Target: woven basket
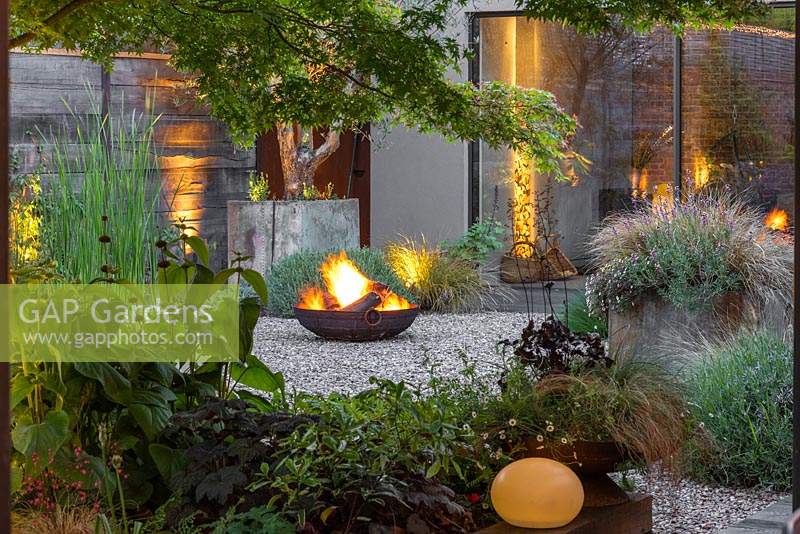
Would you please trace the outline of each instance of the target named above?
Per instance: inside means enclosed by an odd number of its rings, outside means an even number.
[[[542,254],[537,251],[534,252],[534,257],[528,258],[522,258],[508,254],[503,255],[500,266],[500,277],[503,282],[510,283],[527,283],[545,281],[561,280],[577,275],[577,270],[558,246],[552,246],[546,253]]]

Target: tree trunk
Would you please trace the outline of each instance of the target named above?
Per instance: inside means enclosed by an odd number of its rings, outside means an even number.
[[[283,172],[286,198],[296,198],[300,196],[304,188],[312,186],[314,176],[319,166],[336,151],[340,143],[340,132],[331,129],[327,132],[324,143],[316,148],[305,146],[302,142],[301,133],[296,132],[293,124],[282,123],[277,126],[277,133],[281,162]]]

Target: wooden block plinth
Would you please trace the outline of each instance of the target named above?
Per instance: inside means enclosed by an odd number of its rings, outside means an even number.
[[[534,533],[551,534],[643,534],[652,531],[652,496],[648,495],[632,494],[629,502],[613,506],[594,508],[584,508],[575,520],[563,527],[551,529],[528,529],[512,526],[504,522],[498,523],[475,534],[530,534]]]

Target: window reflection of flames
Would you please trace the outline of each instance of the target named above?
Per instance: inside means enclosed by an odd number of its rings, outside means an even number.
[[[764,222],[765,226],[773,230],[784,232],[788,230],[789,224],[788,215],[786,211],[780,209],[774,208],[766,215]]]

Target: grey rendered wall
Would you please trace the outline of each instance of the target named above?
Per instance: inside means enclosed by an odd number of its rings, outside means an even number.
[[[403,236],[418,238],[423,235],[428,242],[437,242],[443,239],[451,239],[462,234],[467,225],[466,202],[466,154],[464,143],[449,143],[439,136],[422,135],[415,131],[402,128],[393,130],[381,140],[382,131],[372,134],[378,142],[373,144],[371,160],[371,247],[381,247],[388,241]]]
[[[429,243],[461,236],[467,227],[467,148],[465,143],[448,143],[442,136],[426,135],[400,127],[387,133],[374,126],[371,164],[371,246],[379,247],[398,236],[417,237],[424,235]],[[453,14],[450,31],[465,47],[467,43],[468,17],[467,12],[515,10],[514,0],[476,0],[469,3],[469,9]],[[452,73],[455,80],[466,80],[468,66],[464,62],[460,74]]]

